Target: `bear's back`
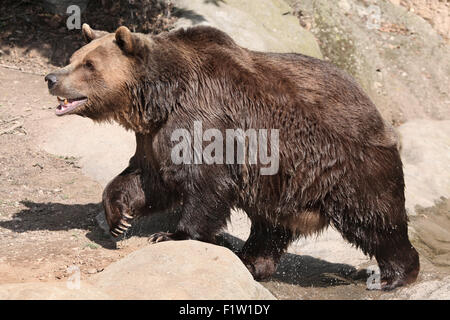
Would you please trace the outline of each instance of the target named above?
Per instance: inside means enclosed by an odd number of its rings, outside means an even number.
[[[236,44],[232,38],[224,32],[218,29],[208,26],[197,26],[184,29],[186,28],[181,28],[174,31],[168,33],[167,35],[171,40],[175,40],[199,46],[207,46],[212,44],[216,44],[222,46],[234,47]]]
[[[390,135],[376,107],[364,91],[352,77],[332,64],[322,60],[296,53],[269,53],[252,51],[241,47],[235,43],[233,39],[225,33],[215,28],[207,26],[198,26],[185,29],[179,29],[165,34],[166,39],[182,46],[184,50],[190,50],[189,54],[207,62],[208,66],[205,70],[216,72],[213,76],[226,78],[231,91],[240,86],[248,93],[265,103],[271,105],[266,107],[274,114],[264,114],[267,118],[279,113],[280,109],[297,117],[308,116],[313,119],[326,130],[334,131],[341,136],[355,140],[368,142],[373,140],[375,144],[391,144],[391,139],[385,137]]]

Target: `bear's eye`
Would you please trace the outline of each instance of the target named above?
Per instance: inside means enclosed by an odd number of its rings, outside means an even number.
[[[94,70],[95,69],[94,66],[93,62],[89,60],[87,60],[84,65],[86,65],[84,66],[90,70]]]

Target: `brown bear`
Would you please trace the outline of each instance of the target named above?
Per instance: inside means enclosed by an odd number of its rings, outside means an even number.
[[[46,76],[50,93],[58,97],[57,115],[75,114],[98,121],[115,121],[136,134],[137,148],[126,169],[106,186],[103,196],[103,204],[112,235],[116,236],[127,230],[133,218],[170,208],[180,208],[181,216],[175,233],[159,233],[152,236],[153,242],[190,239],[213,242],[217,233],[225,226],[233,208],[243,208],[252,222],[251,233],[239,255],[254,277],[259,280],[271,276],[275,271],[281,256],[295,239],[318,232],[332,224],[344,238],[367,254],[376,258],[381,271],[382,289],[389,290],[416,280],[419,270],[419,256],[409,240],[405,207],[403,171],[396,140],[374,105],[354,80],[328,62],[299,54],[261,53],[240,47],[226,34],[212,27],[201,26],[150,36],[131,32],[123,25],[113,34],[94,30],[83,24],[83,35],[88,43],[72,55],[69,65]],[[248,156],[243,163],[227,161],[206,164],[200,161],[177,163],[173,162],[174,132],[182,128],[195,135],[195,122],[224,135],[228,130],[271,129],[278,133],[277,145],[270,139],[270,149],[278,158],[278,170],[273,174],[262,174],[263,161],[250,163]],[[246,146],[250,137],[244,136]]]

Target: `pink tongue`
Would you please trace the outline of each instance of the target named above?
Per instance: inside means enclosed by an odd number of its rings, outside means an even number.
[[[58,108],[59,111],[64,111],[69,108],[73,107],[77,102],[78,101],[71,101],[73,102],[69,102],[66,104],[63,103],[65,102],[61,102]]]

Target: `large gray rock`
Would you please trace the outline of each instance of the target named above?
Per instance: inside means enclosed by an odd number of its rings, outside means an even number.
[[[42,134],[38,137],[38,143],[45,151],[60,156],[78,157],[78,163],[82,168],[83,173],[89,176],[104,186],[124,169],[127,167],[129,160],[135,151],[135,136],[133,132],[127,131],[116,124],[97,124],[89,119],[76,116],[60,117],[53,116],[42,120],[42,125],[45,129]]]
[[[407,10],[413,12],[421,17],[433,26],[433,28],[439,32],[445,39],[450,40],[450,2],[441,0],[436,1],[424,0],[388,0],[396,5],[400,6],[404,6]]]
[[[196,241],[180,241],[155,244],[139,250],[110,265],[102,272],[86,280],[81,280],[79,288],[74,289],[65,282],[51,283],[29,283],[0,285],[0,300],[13,299],[25,300],[48,299],[67,299],[71,300],[86,299],[137,299],[141,300],[156,299],[189,299],[240,300],[244,299],[271,300],[276,299],[270,292],[254,280],[249,272],[236,255],[226,248]]]
[[[386,294],[381,297],[382,299],[399,300],[450,300],[450,276],[446,277],[441,280],[430,280],[422,282],[417,283],[413,285],[403,288],[399,289],[394,293],[390,293]]]
[[[176,242],[165,242],[149,246],[134,252],[123,259],[109,266],[101,273],[91,280],[95,287],[118,299],[255,299],[275,299],[269,291],[253,280],[252,276],[236,255],[226,248],[196,241],[180,241]]]
[[[397,124],[418,118],[439,119],[450,119],[450,99],[448,85],[450,78],[450,54],[449,45],[430,24],[421,17],[403,7],[395,5],[388,1],[378,0],[341,0],[337,1],[319,0],[286,0],[302,15],[301,20],[319,40],[323,56],[354,76],[369,94],[385,118]]]
[[[322,57],[320,50],[314,36],[300,26],[299,21],[291,13],[291,9],[283,0],[229,0],[225,1],[219,0],[215,1],[195,0],[174,0],[173,3],[178,10],[177,15],[181,18],[176,22],[176,27],[185,27],[200,24],[213,26],[227,32],[239,45],[253,50],[275,52],[296,52],[320,58]]]
[[[434,207],[421,208],[417,210],[417,216],[410,216],[410,237],[414,245],[419,251],[421,255],[421,266],[432,265],[434,269],[438,269],[446,274],[450,274],[450,199],[441,199]]]
[[[450,198],[450,121],[417,120],[406,123],[398,128],[401,137],[402,145],[401,155],[404,167],[406,190],[405,188],[406,206],[409,214],[416,214],[416,206],[425,207],[432,207],[442,197]]]

